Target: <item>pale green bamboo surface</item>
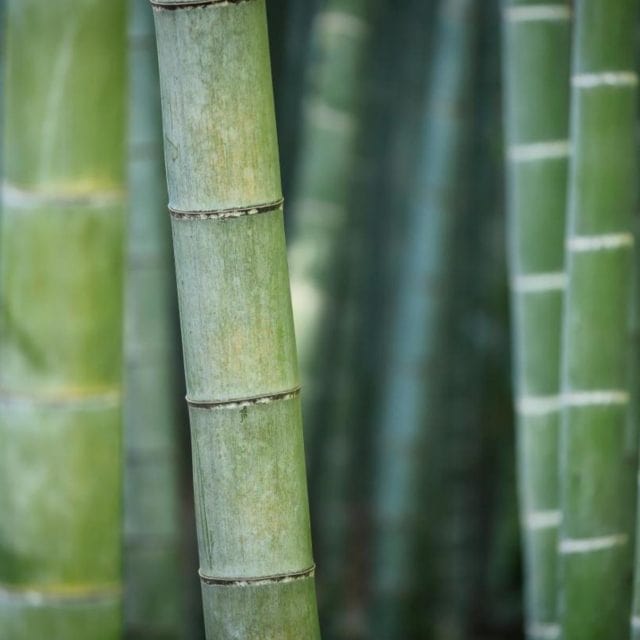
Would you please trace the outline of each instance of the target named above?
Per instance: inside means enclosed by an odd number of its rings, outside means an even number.
[[[626,428],[629,403],[628,358],[633,249],[632,216],[636,213],[637,151],[636,124],[637,82],[635,49],[636,3],[630,0],[604,4],[593,0],[576,2],[573,52],[571,130],[572,155],[570,163],[567,245],[568,284],[564,310],[562,369],[563,413],[560,443],[561,496],[562,522],[560,530],[560,610],[563,640],[621,640],[628,637],[631,599],[634,505],[637,469],[634,456],[627,457]]]
[[[181,526],[179,429],[188,427],[178,423],[179,380],[180,370],[177,315],[169,217],[166,213],[166,184],[164,172],[159,84],[152,8],[147,0],[129,0],[129,233],[127,255],[125,326],[125,387],[124,410],[125,444],[125,622],[127,638],[185,638],[185,598]]]
[[[508,240],[513,322],[514,358],[514,403],[517,413],[518,482],[523,546],[527,638],[534,640],[559,636],[557,604],[557,545],[560,514],[557,476],[560,411],[560,343],[563,295],[566,282],[564,267],[565,206],[567,185],[571,12],[568,1],[560,0],[542,5],[532,1],[508,0],[503,3],[504,56],[503,60],[509,235]]]
[[[201,2],[184,6],[174,2],[155,7],[165,142],[165,149],[188,398],[190,407],[197,525],[207,639],[319,638],[311,551],[297,365],[283,228],[282,208],[264,0],[249,0],[238,3]]]
[[[15,0],[8,3],[3,154],[5,159],[0,249],[0,513],[0,637],[21,640],[39,638],[116,640],[121,632],[120,464],[122,263],[124,179],[124,2]]]

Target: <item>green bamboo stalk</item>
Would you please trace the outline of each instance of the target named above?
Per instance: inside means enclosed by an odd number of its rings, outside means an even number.
[[[159,84],[152,9],[147,0],[129,0],[129,186],[130,202],[125,319],[125,385],[124,414],[126,463],[125,468],[125,621],[127,636],[133,638],[184,638],[185,607],[182,569],[178,424],[178,371],[177,314],[169,219],[165,216],[166,200]]]
[[[171,0],[155,7],[167,172],[192,441],[196,512],[206,632],[208,639],[319,638],[309,527],[298,376],[283,227],[282,205],[264,0],[224,3],[207,1],[185,4]]]
[[[560,607],[563,640],[628,639],[631,596],[632,547],[636,468],[634,456],[627,456],[627,418],[629,403],[628,359],[633,251],[632,217],[635,212],[637,168],[636,111],[638,77],[635,72],[635,48],[636,2],[626,0],[605,5],[595,0],[580,0],[576,5],[576,23],[573,48],[571,131],[572,153],[570,165],[567,244],[568,283],[564,310],[562,368],[563,414],[560,442],[561,499],[562,521],[560,532]]]
[[[456,197],[463,164],[466,133],[464,116],[472,65],[476,4],[474,0],[443,1],[438,10],[436,38],[424,129],[419,139],[420,149],[415,192],[406,229],[406,245],[398,277],[403,286],[398,290],[395,315],[392,320],[390,349],[377,436],[376,513],[378,528],[374,551],[373,606],[374,638],[409,637],[408,622],[411,598],[415,588],[415,531],[422,513],[422,466],[430,462],[418,453],[428,451],[425,426],[435,426],[439,420],[437,403],[440,391],[440,376],[425,375],[441,358],[440,346],[446,310],[449,303],[449,285],[455,221],[459,203]]]
[[[348,201],[357,167],[358,140],[360,133],[361,112],[366,76],[368,46],[371,41],[372,23],[376,14],[378,0],[329,0],[316,17],[313,29],[317,62],[311,71],[314,82],[305,109],[299,172],[293,200],[293,225],[289,253],[293,304],[302,381],[305,386],[304,410],[306,439],[309,445],[310,478],[316,477],[313,468],[319,448],[316,438],[326,418],[327,400],[327,381],[335,352],[333,337],[340,314],[337,294],[346,257],[346,238],[349,221]]]
[[[116,640],[121,632],[121,462],[121,343],[124,171],[125,6],[123,1],[63,0],[52,3],[35,0],[9,0],[7,9],[6,92],[3,148],[5,167],[0,238],[0,391],[0,637],[15,640],[31,640],[35,638]]]
[[[530,0],[506,0],[503,4],[504,32],[504,88],[509,230],[509,265],[512,299],[514,355],[514,390],[517,421],[518,481],[522,531],[526,602],[526,635],[531,640],[553,637],[559,633],[557,605],[557,538],[560,519],[557,470],[560,411],[560,343],[563,293],[566,282],[564,270],[564,227],[569,147],[568,138],[571,15],[568,0],[557,0],[543,4]]]

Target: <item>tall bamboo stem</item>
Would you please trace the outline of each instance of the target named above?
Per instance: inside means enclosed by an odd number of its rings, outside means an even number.
[[[449,291],[450,261],[457,206],[456,194],[464,156],[465,130],[463,114],[472,61],[475,0],[444,1],[438,9],[438,22],[425,125],[421,135],[416,189],[406,230],[406,246],[398,277],[402,285],[397,294],[395,316],[392,321],[390,350],[377,437],[376,514],[379,528],[374,555],[374,637],[386,638],[407,636],[408,605],[414,588],[415,544],[412,531],[420,518],[422,461],[418,452],[425,452],[425,422],[436,417],[434,405],[439,391],[439,379],[435,373]]]
[[[121,498],[121,343],[124,163],[125,1],[75,0],[9,0],[7,16],[6,71],[3,151],[5,160],[0,237],[0,522],[0,637],[15,640],[32,640],[36,638],[117,640],[121,629]]]
[[[207,639],[319,639],[309,527],[298,376],[283,227],[282,206],[264,0],[227,3],[205,0],[183,4],[174,0],[155,4],[155,16],[161,85],[167,173],[192,440],[197,526]]]
[[[638,77],[635,71],[635,47],[636,3],[630,0],[604,4],[595,0],[577,1],[573,52],[571,128],[572,157],[570,163],[567,245],[568,280],[564,314],[562,367],[563,415],[560,443],[561,496],[562,522],[560,532],[561,620],[563,640],[619,640],[629,637],[629,623],[636,465],[635,459],[627,458],[626,425],[629,403],[628,358],[633,248],[632,218],[636,202],[636,109]]]
[[[566,0],[539,5],[534,1],[507,0],[504,4],[504,76],[509,235],[509,248],[514,344],[514,390],[517,419],[518,478],[525,576],[527,638],[534,640],[558,633],[557,590],[557,538],[560,521],[557,469],[560,410],[560,346],[562,302],[566,278],[564,271],[564,235],[568,156],[570,48],[570,8]]]
[[[137,638],[178,638],[184,636],[185,608],[182,570],[178,430],[178,381],[177,306],[171,250],[170,224],[166,212],[166,197],[158,74],[152,10],[147,0],[130,0],[129,35],[129,196],[130,200],[125,319],[125,388],[124,415],[126,460],[125,469],[125,622],[128,635]]]

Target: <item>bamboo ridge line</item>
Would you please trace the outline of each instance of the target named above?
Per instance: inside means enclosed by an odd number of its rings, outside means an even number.
[[[632,233],[626,232],[621,233],[616,233],[595,235],[575,236],[569,238],[567,242],[567,250],[574,252],[581,252],[607,250],[632,247],[635,241]]]
[[[571,79],[571,85],[577,88],[586,89],[600,87],[636,87],[638,84],[638,74],[632,71],[605,71],[603,72],[574,74]]]
[[[554,4],[541,4],[539,5],[520,6],[508,7],[504,10],[504,19],[510,22],[552,21],[558,20],[565,21],[571,19],[571,10],[566,6]]]
[[[92,208],[101,208],[125,204],[125,193],[119,190],[91,191],[86,193],[78,192],[49,192],[26,189],[4,181],[1,190],[2,203],[6,206],[14,209],[27,210],[39,209],[48,207],[82,206]]]
[[[628,544],[628,535],[624,533],[605,536],[589,538],[565,538],[560,541],[559,548],[560,553],[566,554],[581,553],[586,553],[604,550]]]
[[[45,395],[32,395],[0,388],[0,405],[12,405],[39,406],[73,408],[80,410],[99,410],[109,408],[116,408],[120,406],[122,401],[122,393],[120,389],[115,389],[99,393],[83,394],[74,390],[66,394]]]
[[[542,273],[524,274],[516,276],[512,281],[512,289],[518,293],[542,293],[550,291],[561,291],[565,289],[567,285],[567,274],[564,272],[551,272],[547,273]]]
[[[187,404],[193,408],[206,409],[234,409],[263,404],[268,404],[275,401],[292,399],[300,395],[301,387],[299,386],[289,390],[275,393],[223,401],[200,401],[191,399],[186,397]]]
[[[524,162],[537,161],[551,159],[561,159],[569,157],[571,152],[570,140],[551,140],[531,143],[511,145],[508,150],[508,159],[514,162]]]
[[[278,200],[273,202],[243,207],[238,207],[215,210],[190,211],[180,210],[168,206],[171,217],[177,220],[201,220],[210,219],[225,220],[260,214],[273,212],[283,208],[284,198]]]
[[[7,584],[0,584],[0,603],[21,603],[33,606],[39,606],[57,604],[63,605],[68,604],[84,604],[92,602],[102,602],[117,601],[122,598],[122,586],[118,583],[102,585],[84,585],[73,587],[62,587],[45,589],[34,586],[18,587]]]
[[[560,638],[561,628],[559,624],[535,622],[527,626],[527,637],[538,640],[555,640]]]
[[[296,580],[314,577],[315,573],[315,564],[310,567],[301,571],[251,578],[253,577],[233,578],[220,578],[207,576],[199,572],[200,579],[204,584],[220,586],[258,586],[277,583],[284,583],[291,582]]]

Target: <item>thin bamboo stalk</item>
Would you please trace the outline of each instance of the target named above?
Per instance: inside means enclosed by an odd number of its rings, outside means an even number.
[[[464,109],[469,86],[474,36],[476,3],[472,0],[442,2],[438,10],[436,38],[426,111],[426,122],[421,136],[416,189],[406,230],[405,251],[398,275],[400,283],[390,337],[390,347],[377,436],[376,513],[378,528],[374,551],[373,637],[386,638],[408,636],[408,607],[415,585],[415,541],[413,531],[422,514],[421,468],[425,462],[419,452],[425,452],[425,424],[437,418],[435,403],[439,388],[439,376],[432,367],[438,356],[449,292],[450,262],[458,204],[456,195],[463,162],[466,136]]]
[[[264,0],[249,0],[242,2],[164,2],[155,6],[167,172],[192,441],[197,526],[207,639],[319,638],[309,527],[298,376],[283,229],[282,206]]]
[[[627,417],[629,404],[628,359],[628,326],[632,293],[633,244],[632,221],[636,203],[637,154],[636,129],[637,75],[635,71],[635,48],[636,2],[625,0],[605,5],[595,0],[581,0],[575,5],[576,21],[573,48],[571,127],[571,147],[567,239],[567,286],[563,326],[562,383],[563,414],[560,443],[561,497],[562,520],[560,531],[560,607],[563,640],[628,639],[631,596],[632,547],[636,468],[634,456],[627,457]]]
[[[0,361],[0,637],[18,640],[39,638],[115,640],[121,633],[121,343],[124,171],[125,5],[124,1],[62,0],[52,3],[35,0],[10,0],[7,13],[6,84],[3,149],[5,161],[0,238]]]
[[[165,214],[166,198],[158,73],[152,10],[147,0],[129,0],[129,192],[130,202],[125,317],[125,387],[124,410],[125,444],[125,624],[128,638],[184,638],[185,607],[182,569],[180,499],[180,452],[178,440],[178,408],[179,344],[175,339],[177,332],[177,306],[171,250],[170,223]]]
[[[514,391],[517,420],[518,479],[525,577],[526,635],[531,640],[558,634],[557,589],[557,540],[560,518],[557,469],[560,413],[560,344],[563,293],[566,282],[564,267],[564,229],[569,147],[568,137],[571,15],[568,0],[559,0],[541,5],[534,1],[507,0],[503,5],[504,53],[503,60],[509,230],[509,265],[512,299],[514,355]]]

